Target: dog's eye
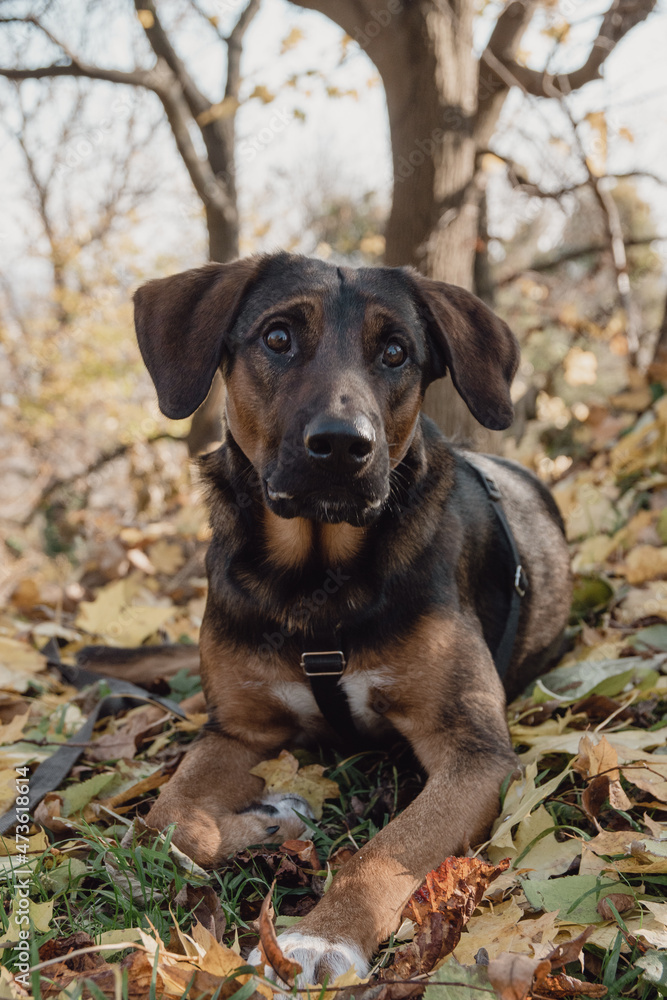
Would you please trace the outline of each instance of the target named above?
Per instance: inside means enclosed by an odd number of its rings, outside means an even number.
[[[291,339],[289,334],[284,328],[276,328],[266,333],[264,337],[264,342],[270,350],[276,353],[285,353],[291,348]]]
[[[382,361],[385,366],[396,368],[404,364],[407,359],[407,352],[400,342],[395,340],[391,340],[386,344],[382,358]]]

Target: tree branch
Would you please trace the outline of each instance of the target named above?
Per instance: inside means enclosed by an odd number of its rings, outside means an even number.
[[[503,63],[513,61],[520,41],[533,16],[539,0],[510,0],[498,18],[480,62],[478,90],[478,113],[475,125],[475,134],[478,145],[484,145],[489,142],[507,93],[513,85],[512,77],[507,74]]]
[[[320,12],[342,28],[348,34],[354,37],[355,30],[363,30],[372,13],[372,4],[367,0],[289,0],[293,5]]]
[[[157,58],[165,62],[180,84],[187,105],[193,118],[208,110],[211,106],[212,102],[199,90],[183,62],[174,49],[169,38],[160,21],[153,0],[135,0],[135,7],[137,11],[147,11],[152,17],[152,24],[142,22],[145,34]]]
[[[57,64],[29,69],[19,69],[11,67],[0,67],[0,76],[17,81],[58,77],[74,77],[96,79],[131,86],[139,86],[157,92],[155,76],[155,71],[138,69],[130,71],[124,71],[87,65],[78,61],[63,65]]]
[[[228,53],[227,77],[225,91],[225,98],[238,99],[239,88],[241,80],[240,68],[243,40],[245,34],[252,20],[259,11],[261,0],[249,0],[226,40]]]
[[[600,70],[604,62],[621,39],[635,26],[645,20],[655,7],[657,0],[614,0],[604,16],[598,35],[585,62],[576,70],[569,73],[552,75],[544,71],[533,70],[512,60],[506,60],[492,51],[489,54],[499,60],[516,85],[529,95],[541,97],[562,97],[590,82],[601,77]],[[487,63],[487,51],[481,58]]]
[[[610,250],[608,242],[598,242],[582,247],[567,250],[541,261],[537,261],[516,271],[499,278],[496,282],[496,287],[506,286],[529,272],[544,272],[571,260],[597,253],[601,253]],[[667,236],[656,234],[648,237],[635,238],[629,237],[623,240],[625,248],[649,245],[654,242],[667,242]]]
[[[188,127],[189,110],[184,99],[181,86],[166,65],[162,64],[166,72],[171,78],[170,83],[162,83],[154,87],[155,91],[162,103],[179,152],[194,186],[199,196],[205,205],[214,207],[232,224],[236,222],[236,214],[235,207],[227,192],[226,186],[218,180],[209,160],[202,160],[195,149]]]

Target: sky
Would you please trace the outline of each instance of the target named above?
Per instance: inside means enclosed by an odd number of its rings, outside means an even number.
[[[361,48],[353,42],[343,50],[341,30],[327,19],[282,0],[265,0],[247,34],[244,47],[242,103],[238,113],[237,169],[246,249],[271,249],[300,234],[304,199],[317,199],[319,191],[330,189],[354,194],[375,191],[381,203],[388,205],[391,193],[389,142],[384,95],[376,71]],[[607,111],[610,171],[649,170],[667,177],[667,0],[661,0],[657,12],[621,42],[605,64],[604,81],[592,83],[571,99],[571,109],[578,119],[593,111]],[[136,212],[135,233],[139,246],[183,259],[183,266],[201,261],[204,249],[200,209],[166,127],[160,128],[139,158],[142,169],[152,176],[157,190]],[[522,163],[532,178],[547,186],[579,179],[564,146],[571,141],[568,121],[553,103],[526,98],[515,90],[507,101],[492,147]],[[89,107],[68,143],[70,166],[63,181],[68,197],[82,207],[98,198],[114,154],[122,151],[127,110],[133,98],[127,89],[98,83]],[[50,23],[60,37],[74,38],[86,29],[80,48],[101,64],[131,68],[135,61],[150,66],[151,55],[127,0],[95,2],[84,19],[85,0],[69,0],[53,5],[59,16]],[[3,134],[0,161],[0,268],[21,286],[40,281],[43,274],[31,255],[40,238],[26,202],[21,160],[14,142]],[[575,23],[570,38],[551,61],[552,69],[568,70],[583,62],[609,0],[561,0],[540,11],[522,44],[527,64],[541,67],[550,56],[552,43],[541,30],[565,14]],[[183,0],[162,0],[159,9],[189,66],[194,67],[200,87],[219,100],[224,68],[214,33],[182,15]],[[69,100],[65,83],[41,123],[37,143],[45,165],[54,142],[59,111]],[[491,226],[498,235],[509,236],[521,218],[498,186],[498,197],[491,202]],[[639,191],[653,205],[656,228],[667,236],[667,188],[642,180]],[[200,0],[226,31],[241,11],[242,0]],[[476,21],[475,46],[481,52],[501,5],[490,1]],[[47,42],[35,38],[25,56],[35,64],[54,54]],[[141,101],[139,114],[148,120],[159,112],[152,94]],[[30,8],[28,0],[2,0],[2,13]],[[304,39],[281,55],[281,45],[295,27]],[[276,95],[269,104],[248,97],[260,85]],[[0,89],[4,121],[11,127],[13,117]],[[355,95],[330,99],[326,86]],[[284,85],[293,74],[301,75],[296,88]],[[268,219],[272,225],[257,236],[258,223]],[[10,57],[0,36],[0,61]],[[593,131],[581,129],[586,142],[595,140]],[[34,82],[28,100],[39,92]]]

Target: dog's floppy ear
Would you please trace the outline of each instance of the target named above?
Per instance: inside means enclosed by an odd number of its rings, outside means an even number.
[[[258,271],[259,258],[250,258],[226,264],[210,264],[165,278],[150,281],[138,289],[134,296],[136,331],[141,354],[156,387],[160,410],[171,419],[181,419],[192,414],[205,399],[223,355],[225,339],[233,324],[245,292]]]
[[[520,354],[518,342],[507,325],[479,298],[461,287],[426,278],[411,270],[408,275],[425,321],[431,356],[430,380],[442,377],[449,371],[454,385],[474,416],[482,425],[495,430],[505,429],[511,424],[514,413],[510,395],[510,387],[519,362]]]

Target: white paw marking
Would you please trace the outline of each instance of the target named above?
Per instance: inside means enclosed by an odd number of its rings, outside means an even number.
[[[266,805],[270,806],[277,811],[270,814],[275,816],[276,820],[283,819],[299,819],[293,814],[298,813],[306,816],[310,819],[315,818],[312,809],[307,801],[299,795],[294,793],[278,792],[274,792],[265,794],[258,804],[258,811],[261,811],[261,807]]]
[[[297,986],[320,984],[326,975],[329,984],[353,967],[359,977],[365,976],[370,967],[359,948],[353,942],[347,941],[333,942],[323,938],[292,931],[279,936],[278,943],[284,955],[291,960],[301,965],[303,970],[296,978]],[[259,949],[255,947],[248,957],[247,963],[258,967],[262,965]],[[270,966],[266,964],[266,975],[271,981],[279,982],[278,977]]]

